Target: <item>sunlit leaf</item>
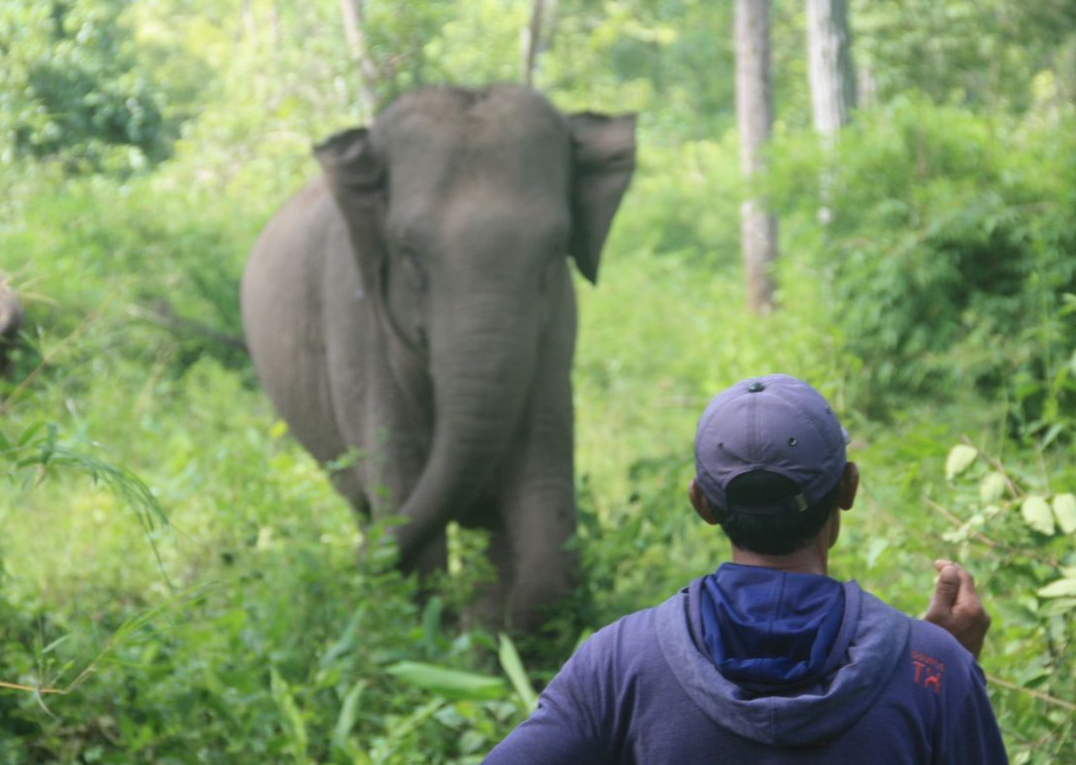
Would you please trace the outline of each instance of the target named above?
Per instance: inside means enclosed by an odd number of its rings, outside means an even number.
[[[537,704],[537,698],[514,644],[506,634],[500,633],[500,639],[499,656],[500,662],[512,685],[523,705],[528,711],[534,709]]]
[[[1021,513],[1026,523],[1034,530],[1046,535],[1054,534],[1054,521],[1049,504],[1044,497],[1033,495],[1025,499],[1021,507]]]
[[[958,444],[950,450],[946,460],[946,478],[950,480],[965,471],[975,460],[978,455],[978,451],[973,447],[963,444]]]
[[[1054,514],[1058,524],[1064,533],[1071,534],[1076,531],[1076,495],[1069,493],[1055,495],[1052,505]]]
[[[1007,482],[1004,475],[995,471],[986,474],[981,480],[979,486],[979,493],[980,499],[983,503],[988,504],[993,503],[1002,498],[1006,490]]]
[[[358,718],[359,710],[359,700],[367,684],[365,680],[359,679],[346,696],[336,723],[332,739],[332,746],[341,751],[347,752],[348,737]]]
[[[1051,583],[1039,589],[1036,594],[1043,598],[1076,597],[1076,578],[1062,578]]]
[[[290,744],[297,761],[305,763],[308,744],[308,736],[303,715],[294,697],[288,684],[281,676],[275,667],[270,667],[271,691],[272,697],[285,724],[284,728],[289,734]]]
[[[420,662],[402,661],[388,667],[386,671],[405,683],[429,690],[447,698],[473,700],[480,700],[500,698],[504,695],[505,688],[503,682],[500,678],[468,672]]]

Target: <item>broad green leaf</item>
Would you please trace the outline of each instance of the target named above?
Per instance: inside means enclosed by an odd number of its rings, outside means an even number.
[[[1058,524],[1064,533],[1069,534],[1076,532],[1076,495],[1069,493],[1064,493],[1054,496],[1052,505],[1054,514]]]
[[[1047,618],[1055,616],[1066,616],[1072,612],[1076,611],[1076,597],[1059,597],[1047,600],[1040,609],[1040,614]]]
[[[974,447],[963,444],[958,444],[950,450],[946,460],[946,477],[949,481],[964,471],[973,463],[978,455],[978,451]]]
[[[1054,520],[1049,506],[1044,497],[1033,495],[1025,499],[1021,507],[1021,513],[1026,523],[1034,530],[1046,535],[1054,534]]]
[[[1038,596],[1044,598],[1076,597],[1076,578],[1062,578],[1051,583],[1041,588],[1037,592]]]
[[[514,644],[505,633],[500,633],[499,660],[512,685],[526,710],[533,710],[537,704],[537,698]]]
[[[367,684],[365,680],[359,679],[346,696],[337,720],[332,739],[332,746],[343,752],[347,752],[349,735],[358,717],[359,709],[358,702]]]
[[[285,724],[281,727],[289,734],[291,748],[296,764],[301,764],[307,763],[308,737],[303,715],[287,683],[280,675],[274,666],[270,669],[271,689],[271,695]]]
[[[470,700],[481,700],[502,698],[505,690],[503,681],[499,678],[418,662],[402,661],[388,667],[386,671],[406,683],[435,692],[447,698]]]
[[[979,493],[980,499],[983,503],[988,504],[993,503],[1002,498],[1006,489],[1007,483],[1004,475],[995,471],[986,474],[981,480],[979,486]]]

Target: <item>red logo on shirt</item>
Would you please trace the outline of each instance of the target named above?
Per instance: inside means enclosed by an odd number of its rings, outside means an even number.
[[[914,669],[914,683],[925,688],[933,690],[936,695],[940,693],[942,680],[944,672],[944,664],[933,657],[918,651],[912,651],[911,656]]]

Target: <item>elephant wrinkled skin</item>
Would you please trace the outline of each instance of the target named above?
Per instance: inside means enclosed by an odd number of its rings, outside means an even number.
[[[634,167],[634,116],[562,115],[535,92],[512,85],[477,91],[443,87],[422,88],[400,97],[369,128],[345,131],[314,148],[323,173],[277,212],[256,243],[242,282],[243,321],[249,348],[263,385],[295,437],[322,463],[357,454],[332,473],[336,486],[361,514],[401,514],[408,522],[393,528],[403,570],[430,571],[444,565],[446,523],[490,529],[490,556],[499,574],[499,589],[492,597],[490,617],[526,630],[535,627],[542,608],[572,587],[577,563],[564,544],[576,528],[570,371],[576,327],[575,299],[566,254],[570,254],[588,280],[596,280],[600,250]]]

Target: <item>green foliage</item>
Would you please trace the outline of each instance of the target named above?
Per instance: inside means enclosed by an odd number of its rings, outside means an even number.
[[[1076,235],[1070,223],[1076,210],[1073,196],[1076,113],[1068,110],[1047,117],[1031,116],[1021,122],[981,118],[955,108],[934,106],[920,98],[899,98],[880,111],[862,114],[844,135],[828,170],[827,203],[834,219],[813,247],[815,263],[833,284],[832,310],[852,353],[861,359],[865,375],[856,400],[881,412],[886,391],[945,391],[958,383],[1010,399],[1010,424],[1016,434],[1041,436],[1053,428],[1070,432],[1076,403],[1071,352],[1076,345],[1070,296],[1076,293]],[[827,168],[824,158],[801,147],[804,137],[791,137],[779,151],[778,171],[772,181],[775,195],[794,223],[815,215],[821,199],[817,188],[803,182]]]
[[[851,7],[857,59],[861,69],[868,71],[884,101],[908,90],[921,90],[936,102],[964,103],[980,109],[1024,109],[1031,105],[1035,93],[1027,85],[1040,72],[1054,72],[1061,80],[1060,102],[1071,101],[1076,90],[1073,62],[1076,55],[1076,7],[1066,0],[1040,0],[1034,3],[1013,3],[1002,0],[947,0],[943,3],[926,0],[892,0],[882,3],[853,0]]]
[[[1072,730],[1076,723],[1070,701],[1076,694],[1071,647],[1076,636],[1076,591],[1073,587],[1076,562],[1072,542],[1076,526],[1069,514],[1076,501],[1069,492],[1050,493],[1052,487],[1071,486],[1076,476],[1071,464],[1062,463],[1046,474],[1040,462],[1005,462],[963,443],[951,449],[950,456],[959,450],[973,458],[951,476],[942,501],[927,500],[951,526],[942,538],[956,546],[961,560],[975,559],[979,590],[986,588],[996,616],[990,639],[992,647],[1001,654],[1013,673],[996,685],[995,704],[1001,726],[1010,725],[1013,741],[1009,753],[1014,762],[1046,763],[1065,762],[1076,757]]]
[[[167,156],[178,125],[168,117],[170,95],[149,77],[137,39],[125,18],[126,0],[54,0],[50,2],[6,2],[0,10],[0,46],[4,63],[0,76],[0,153],[8,163],[16,156],[59,157],[71,170],[136,170]]]
[[[828,155],[808,129],[801,3],[773,6],[777,140],[763,187],[781,212],[780,310],[765,318],[745,314],[740,280],[738,206],[743,195],[733,118],[731,5],[689,0],[561,0],[546,32],[536,80],[564,110],[640,111],[640,166],[603,258],[600,289],[579,282],[580,331],[574,377],[582,587],[538,638],[496,637],[469,627],[469,605],[487,575],[481,537],[454,530],[451,572],[423,587],[395,572],[381,525],[359,528],[322,473],[277,424],[244,355],[227,342],[241,335],[236,288],[249,245],[273,209],[315,172],[308,146],[336,129],[367,120],[335,1],[68,0],[6,3],[0,10],[1,265],[23,298],[28,321],[11,380],[1,380],[0,681],[36,690],[0,687],[0,763],[165,762],[475,763],[533,707],[535,694],[582,636],[630,610],[653,604],[724,558],[725,542],[692,515],[685,498],[695,420],[711,394],[745,375],[781,370],[812,380],[841,410],[864,478],[860,501],[844,522],[831,564],[912,615],[923,611],[933,584],[932,558],[954,557],[974,572],[995,624],[982,659],[1014,763],[1071,761],[1073,666],[1073,444],[1076,178],[1071,15],[1063,3],[862,3],[853,6],[856,53],[877,84],[877,107],[864,109]],[[524,4],[493,0],[365,4],[368,48],[383,76],[374,89],[381,103],[419,82],[518,80]],[[833,222],[817,222],[823,200]]]

